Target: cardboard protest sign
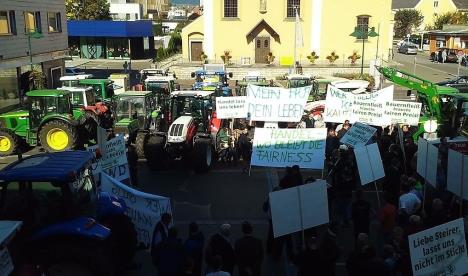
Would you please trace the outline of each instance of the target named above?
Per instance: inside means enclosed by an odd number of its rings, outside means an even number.
[[[271,209],[274,237],[278,237],[323,224],[328,223],[329,217],[326,182],[322,179],[312,183],[278,191],[269,193],[269,201]]]
[[[306,103],[312,88],[311,86],[287,89],[276,87],[266,87],[251,85],[249,84],[246,90],[247,96],[247,101],[248,119],[255,121],[266,121],[289,122],[299,122],[305,109]]]
[[[239,96],[235,97],[216,97],[216,114],[217,118],[222,119],[247,118],[247,113],[246,96]]]
[[[357,122],[345,133],[345,135],[341,138],[340,142],[351,146],[355,148],[361,146],[365,146],[371,139],[374,134],[377,130],[376,128]]]
[[[381,157],[380,152],[376,143],[373,144],[356,148],[354,151],[361,181],[361,185],[365,185],[372,182],[385,177],[385,174]]]
[[[383,112],[385,117],[389,118],[389,124],[403,124],[415,126],[419,125],[419,119],[421,111],[422,103],[418,103],[401,101],[386,101],[384,107]]]
[[[105,149],[106,147],[105,153],[93,166],[93,173],[95,177],[99,177],[100,173],[104,172],[119,181],[127,181],[130,179],[128,163],[126,153],[125,141],[123,136],[118,136],[106,142]],[[88,147],[88,150],[92,151],[96,151],[98,147],[97,145],[95,146]]]
[[[254,135],[252,159],[251,160],[251,165],[270,167],[282,167],[298,165],[302,168],[322,169],[324,165],[325,151],[325,143],[327,131],[326,128],[287,129],[277,129],[257,128]]]
[[[418,141],[417,164],[417,173],[425,179],[430,184],[435,187],[437,178],[438,153],[438,149],[435,145],[428,142],[427,140],[420,138]]]
[[[447,190],[459,196],[461,196],[468,201],[468,156],[453,150],[449,150],[448,156],[447,175]]]
[[[323,116],[325,122],[343,123],[345,120],[349,120],[351,123],[360,122],[379,126],[388,124],[388,118],[383,118],[383,108],[386,101],[392,101],[394,86],[390,86],[376,92],[363,94],[355,94],[343,91],[331,85],[328,85],[325,108]]]
[[[170,200],[169,198],[146,193],[136,190],[127,186],[115,179],[104,173],[102,175],[101,190],[108,193],[123,199],[127,207],[127,211],[126,213],[132,220],[136,229],[138,237],[138,242],[148,247],[151,245],[154,228],[159,221],[162,214],[167,213],[172,213],[171,208]]]
[[[408,237],[410,249],[411,260],[413,275],[417,276],[438,275],[465,275],[468,271],[468,260],[466,250],[466,244],[463,218],[455,220],[412,235]]]

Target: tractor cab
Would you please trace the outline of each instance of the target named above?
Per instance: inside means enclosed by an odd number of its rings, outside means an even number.
[[[79,86],[79,81],[85,79],[89,79],[93,77],[93,75],[89,74],[83,74],[79,75],[67,76],[62,76],[60,79],[60,81],[63,87],[74,87]]]
[[[115,88],[114,81],[107,79],[81,79],[83,80],[79,80],[79,86],[91,87],[94,89],[95,93],[96,101],[99,102],[110,102],[112,101],[115,94],[114,91]]]
[[[124,201],[108,193],[99,192],[92,174],[92,163],[95,158],[94,153],[87,151],[64,151],[66,152],[39,154],[27,157],[12,163],[0,171],[0,219],[23,221],[23,226],[12,244],[13,248],[9,248],[17,268],[27,264],[39,267],[41,271],[48,274],[51,266],[59,264],[65,260],[71,263],[82,266],[84,270],[94,275],[108,275],[114,264],[121,269],[126,263],[121,263],[124,259],[121,254],[127,254],[113,249],[119,247],[114,243],[127,243],[131,242],[129,238],[118,237],[113,231],[113,224],[108,222],[116,220],[117,216],[125,216],[126,206]],[[68,272],[63,272],[65,276],[77,267],[73,266]]]
[[[191,76],[196,80],[192,87],[193,90],[214,91],[216,92],[216,96],[232,96],[232,92],[229,86],[228,81],[233,75],[231,71],[229,74],[226,71],[224,64],[205,64],[203,70],[192,72]]]
[[[308,86],[313,85],[313,79],[311,76],[298,74],[291,74],[286,76],[287,80],[287,88],[296,88]]]
[[[210,91],[176,91],[171,94],[170,109],[171,113],[170,119],[175,120],[182,116],[189,116],[193,118],[197,124],[201,131],[208,131],[210,121],[212,117],[213,106],[214,98],[214,93]]]
[[[140,72],[140,83],[144,83],[147,78],[151,76],[169,76],[169,72],[167,68],[166,70],[153,68],[149,68],[147,69],[142,69]],[[173,74],[173,78],[175,79],[176,78],[175,74]]]
[[[155,93],[158,99],[158,103],[162,101],[166,98],[169,97],[170,93],[171,93],[176,90],[180,90],[180,85],[175,83],[175,78],[171,76],[149,76],[144,80],[145,88],[147,91],[151,91]]]
[[[119,135],[123,135],[131,141],[133,141],[138,130],[140,129],[148,130],[151,126],[155,127],[154,125],[159,116],[160,111],[156,106],[156,98],[153,92],[149,91],[131,91],[117,95],[117,107],[116,109],[117,119],[115,127],[115,133]]]
[[[467,135],[467,131],[468,125],[466,125],[468,108],[468,97],[464,94],[440,94],[441,109],[443,116],[443,123],[441,126],[441,132],[446,134],[449,137],[455,137],[458,135]]]
[[[249,84],[259,86],[265,86],[263,87],[269,86],[273,86],[273,81],[269,82],[265,77],[261,76],[259,72],[250,72],[240,81],[236,81],[236,96],[245,96],[247,95],[246,91],[247,87]]]

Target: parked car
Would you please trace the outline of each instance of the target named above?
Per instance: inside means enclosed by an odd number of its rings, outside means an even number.
[[[441,56],[441,51],[447,51],[447,57],[445,62],[448,63],[458,63],[458,55],[457,55],[460,50],[456,49],[444,48],[440,48],[436,51],[431,53],[430,58],[432,61],[436,61],[441,62],[442,57]],[[463,57],[461,61],[461,65],[465,66],[466,64],[466,57]]]
[[[412,43],[404,43],[398,48],[398,52],[401,53],[403,53],[408,55],[409,54],[417,54],[417,49],[418,49],[416,45]]]
[[[66,67],[65,70],[65,74],[63,75],[67,76],[82,75],[86,74],[85,72],[78,68],[70,67]]]
[[[447,86],[452,87],[457,89],[462,93],[468,93],[468,75],[464,75],[466,76],[460,76],[454,79],[449,80],[436,83],[438,84],[436,85]]]

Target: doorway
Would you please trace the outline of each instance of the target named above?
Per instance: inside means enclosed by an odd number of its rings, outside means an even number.
[[[259,63],[264,64],[262,63],[267,63],[267,57],[270,52],[270,37],[257,37],[255,40],[255,63]]]
[[[201,61],[201,55],[203,51],[203,46],[201,41],[192,41],[190,45],[191,47],[190,51],[191,55],[191,61]]]
[[[55,89],[56,88],[60,86],[60,78],[62,75],[62,67],[55,67],[57,68],[52,68],[50,69],[51,71],[50,77],[51,81],[51,88]]]

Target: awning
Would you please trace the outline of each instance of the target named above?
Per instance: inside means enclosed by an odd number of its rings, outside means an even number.
[[[252,42],[258,35],[258,34],[264,30],[265,30],[273,37],[276,42],[280,43],[280,37],[278,33],[264,20],[263,19],[246,35],[247,41],[248,43]]]

